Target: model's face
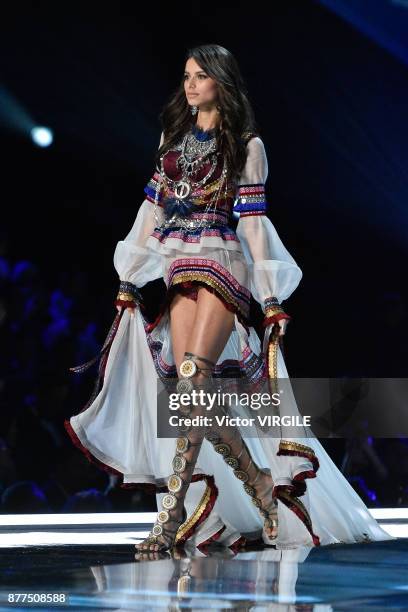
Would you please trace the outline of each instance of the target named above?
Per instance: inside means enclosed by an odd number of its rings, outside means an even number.
[[[198,105],[202,108],[211,108],[217,103],[217,84],[215,80],[209,77],[205,71],[201,68],[193,58],[189,58],[186,63],[184,74],[184,87],[187,100],[190,105]]]

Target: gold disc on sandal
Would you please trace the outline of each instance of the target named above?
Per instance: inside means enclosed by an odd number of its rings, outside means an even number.
[[[239,464],[239,462],[237,458],[233,456],[226,456],[228,457],[224,457],[225,462],[231,467],[234,469],[238,468]]]
[[[157,521],[160,523],[164,523],[168,521],[170,516],[168,512],[166,510],[162,510],[158,513],[157,517]]]
[[[249,480],[249,476],[246,471],[235,469],[234,472],[234,474],[236,477],[237,478],[243,482],[247,482],[248,478]]]
[[[162,535],[163,531],[163,529],[161,525],[159,524],[155,524],[152,530],[152,532],[154,536],[158,536]]]
[[[184,471],[186,467],[186,458],[180,455],[176,455],[173,459],[172,466],[173,466],[173,470],[178,473]]]
[[[178,393],[189,393],[194,389],[194,385],[192,381],[189,379],[183,379],[179,380],[176,386],[176,389]]]
[[[248,495],[252,496],[250,497],[254,497],[256,496],[256,492],[254,488],[249,485],[245,484],[244,485],[244,489]]]
[[[214,448],[216,452],[224,456],[226,456],[230,455],[231,451],[231,449],[229,445],[224,443],[214,444]]]
[[[188,450],[189,446],[189,439],[186,437],[178,437],[176,442],[176,446],[177,452],[181,452],[182,453]]]
[[[169,477],[168,482],[168,488],[170,492],[175,493],[179,492],[181,489],[183,485],[183,481],[180,476],[176,475],[178,474],[174,474]]]
[[[177,499],[174,495],[170,494],[166,494],[163,498],[162,503],[163,508],[170,510],[175,508],[177,504],[178,500]]]
[[[215,444],[219,443],[220,439],[220,437],[217,433],[213,432],[208,432],[205,434],[205,438],[210,442],[213,444]]]
[[[182,415],[187,416],[191,414],[192,410],[192,406],[185,406],[181,405],[178,409],[178,410]]]
[[[186,359],[181,363],[180,368],[180,374],[186,378],[191,377],[195,374],[197,370],[197,366],[195,362],[191,359]]]

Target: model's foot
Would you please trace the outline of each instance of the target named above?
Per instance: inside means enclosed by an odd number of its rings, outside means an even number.
[[[134,556],[136,561],[153,561],[162,559],[169,558],[169,551],[147,551],[143,552],[136,552]]]
[[[265,519],[264,524],[264,531],[268,538],[273,539],[277,538],[278,528],[278,508],[276,499],[271,498],[274,485],[273,481],[270,475],[262,471],[260,475],[257,479],[255,484],[247,483],[255,489],[256,493],[256,497],[259,501],[261,505],[258,508]]]
[[[181,524],[185,521],[186,517],[182,500],[181,499],[175,509],[167,511],[169,515],[169,519],[164,523],[160,523],[156,520],[155,525],[161,524],[163,532],[157,536],[150,532],[149,536],[134,546],[139,553],[165,551],[173,547],[177,532]]]
[[[277,536],[278,526],[278,512],[277,501],[272,496],[274,485],[271,475],[259,468],[253,460],[247,447],[238,430],[235,431],[233,437],[227,436],[222,428],[208,433],[206,437],[213,444],[216,451],[223,455],[226,462],[234,467],[234,475],[242,481],[245,490],[252,498],[259,511],[264,518],[264,532],[268,539],[274,540]]]
[[[178,530],[181,524],[187,520],[187,514],[184,505],[184,499],[190,484],[195,464],[201,447],[203,436],[195,432],[185,436],[179,436],[176,441],[176,453],[172,462],[174,473],[168,477],[168,489],[162,500],[162,509],[158,512],[155,523],[148,537],[134,546],[140,552],[153,552],[169,550],[173,547]]]

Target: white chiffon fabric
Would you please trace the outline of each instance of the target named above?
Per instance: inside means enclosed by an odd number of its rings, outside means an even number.
[[[164,314],[157,326],[147,334],[145,321],[137,308],[134,318],[124,311],[109,353],[102,388],[93,403],[85,410],[70,418],[70,423],[81,443],[95,458],[123,474],[123,483],[150,483],[163,487],[172,473],[171,463],[175,453],[175,438],[157,438],[157,393],[163,387],[156,370],[151,351],[152,344],[161,346],[160,363],[174,367],[168,311]],[[126,238],[118,242],[114,255],[114,265],[121,280],[129,281],[140,287],[153,280],[163,277],[166,283],[169,266],[176,258],[197,257],[211,259],[221,264],[250,292],[264,309],[264,299],[275,295],[280,301],[287,299],[300,283],[302,272],[283,244],[270,219],[264,215],[240,217],[236,231],[239,241],[231,248],[218,236],[215,241],[205,236],[188,252],[188,245],[169,239],[163,245],[150,235],[157,225],[152,202],[144,199],[132,228]],[[316,478],[307,478],[307,492],[300,498],[311,518],[314,533],[318,536],[321,545],[393,539],[374,520],[363,502],[332,461],[310,429],[306,431],[306,438],[293,438],[289,428],[284,431],[284,438],[313,448],[320,464]],[[225,527],[218,541],[230,546],[242,534],[262,534],[263,519],[231,469],[208,441],[204,440],[193,474],[213,475],[218,489],[218,496],[212,511],[188,542],[198,545]],[[305,457],[278,456],[280,438],[248,437],[243,430],[242,435],[256,463],[271,473],[276,485],[288,485],[296,474],[313,470],[313,464]],[[252,326],[248,333],[235,314],[235,326],[217,362],[243,359],[243,355],[251,352],[258,356],[265,354],[270,327],[266,328],[263,344]],[[281,549],[315,545],[311,534],[295,513],[282,503],[278,503],[279,530],[276,546]],[[249,141],[247,163],[238,183],[243,185],[265,183],[269,172],[263,141],[257,137]],[[185,502],[189,516],[199,503],[206,486],[205,480],[190,483]],[[281,350],[278,347],[278,378],[289,378]],[[294,396],[286,408],[291,415],[299,415]],[[156,212],[163,220],[163,209],[158,205]],[[158,505],[164,493],[157,493]]]

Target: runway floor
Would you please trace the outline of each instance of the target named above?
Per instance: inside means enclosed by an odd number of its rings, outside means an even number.
[[[0,516],[1,580],[1,610],[27,609],[31,593],[32,608],[39,610],[68,609],[75,610],[188,610],[315,611],[368,610],[373,611],[408,610],[408,555],[407,518],[379,519],[381,526],[399,539],[383,542],[281,550],[257,547],[237,553],[215,545],[204,551],[177,548],[173,553],[156,553],[139,558],[133,545],[148,533],[154,513],[137,515],[108,515],[83,515],[8,515]]]

